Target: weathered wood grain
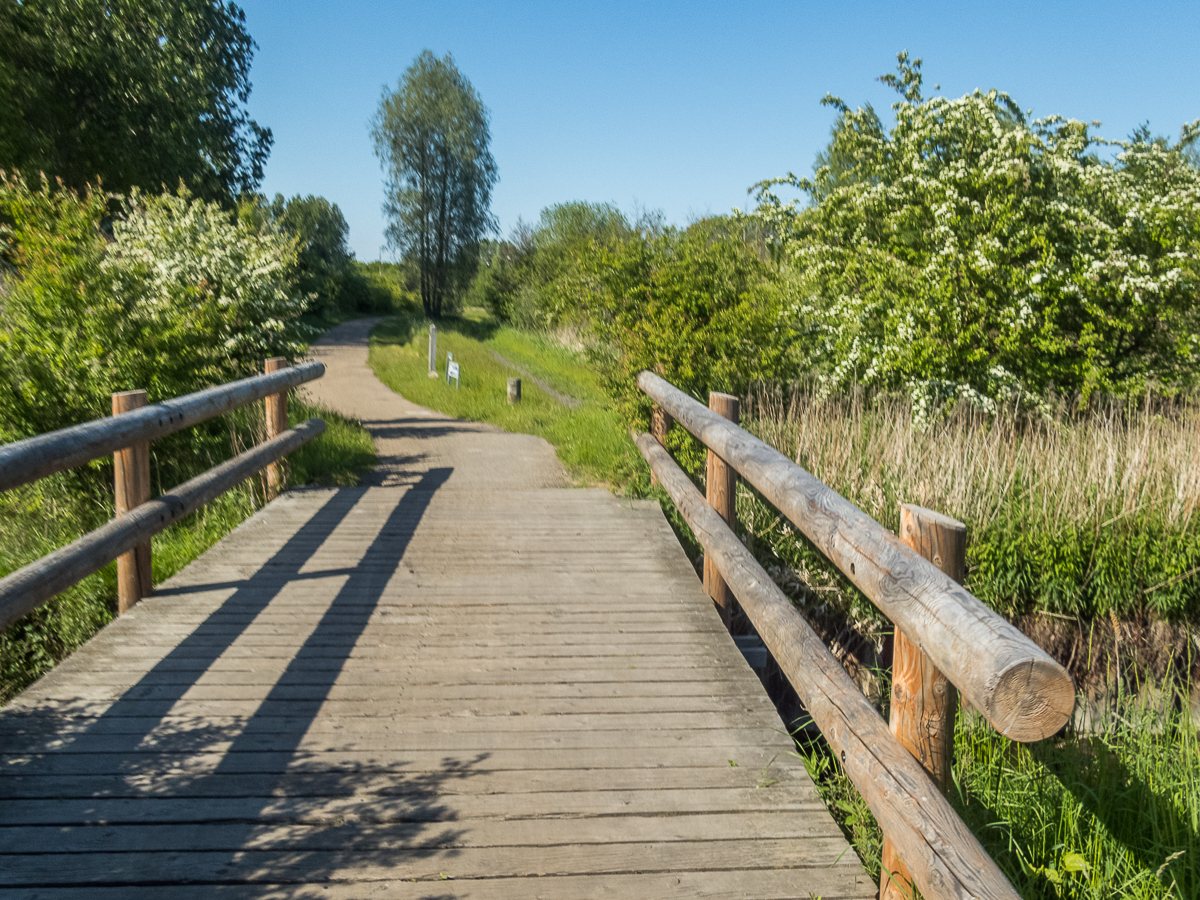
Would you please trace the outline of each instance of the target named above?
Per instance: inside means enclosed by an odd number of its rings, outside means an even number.
[[[111,454],[138,441],[152,441],[277,393],[320,378],[326,370],[321,362],[311,362],[267,375],[255,376],[149,406],[123,416],[96,420],[12,443],[0,448],[0,490],[7,490]]]
[[[706,501],[731,528],[736,528],[736,492],[738,476],[736,470],[710,449],[706,458]],[[718,608],[722,621],[728,629],[731,625],[734,596],[714,563],[705,556],[703,578],[705,589]],[[740,405],[738,397],[725,393],[709,392],[709,409],[735,424],[740,423]]]
[[[268,440],[272,439],[286,431],[288,427],[288,414],[287,410],[288,394],[286,390],[279,393],[268,395],[264,400],[266,435]],[[284,479],[281,465],[278,461],[268,464],[265,471],[266,489],[268,499],[274,499],[278,494]],[[274,357],[266,360],[264,364],[264,374],[269,374],[289,368],[285,357]]]
[[[914,881],[928,900],[956,898],[1003,898],[1017,900],[1016,892],[910,753],[900,746],[868,700],[772,580],[657,442],[645,434],[637,436],[637,445],[706,552],[714,558],[754,626],[881,825],[910,866]]]
[[[630,896],[695,897],[698,872],[716,897],[733,890],[725,875],[735,866],[740,896],[804,896],[809,889],[864,900],[875,892],[821,802],[776,713],[730,638],[660,512],[592,491],[469,492],[377,488],[286,493],[0,712],[0,824],[17,865],[10,892],[97,894],[119,881],[132,897],[143,889],[176,892],[203,870],[211,892],[250,886],[270,897],[287,878],[287,894],[302,895],[309,883],[371,897],[400,877],[432,878],[422,866],[461,863],[454,878],[429,887],[472,886],[464,893],[529,897],[535,879],[551,893],[627,890]]]
[[[114,474],[115,516],[119,517],[149,500],[151,495],[149,441],[138,441],[114,453]],[[138,544],[117,559],[118,614],[124,614],[152,590],[152,568],[151,545],[148,540]],[[146,406],[147,393],[144,389],[112,394],[112,412],[114,417]]]
[[[555,875],[541,872],[515,877],[468,878],[439,870],[438,874],[406,881],[387,878],[371,881],[349,881],[330,876],[307,884],[263,881],[171,885],[171,900],[285,900],[361,900],[365,895],[375,900],[446,900],[484,896],[498,900],[593,900],[597,898],[678,897],[690,900],[747,900],[747,885],[754,885],[754,900],[791,900],[814,897],[830,900],[868,897],[867,879],[855,865],[843,859],[836,866],[771,869],[753,865],[724,870],[711,867],[696,871],[622,873],[613,875]],[[138,900],[162,897],[163,887],[126,884],[116,887],[94,884],[85,886],[41,887],[30,889],[0,889],[0,900],[54,900],[83,897],[93,900]]]
[[[1066,670],[1023,634],[879,524],[792,461],[652,373],[643,370],[638,379],[639,387],[670,413],[675,420],[731,465],[800,529],[838,568],[925,652],[999,732],[1015,740],[1037,741],[1056,733],[1069,719],[1074,705],[1074,686]]]
[[[951,771],[958,695],[953,685],[900,629],[896,628],[893,637],[893,660],[889,727],[899,743],[917,759],[944,795],[951,785]],[[966,525],[928,509],[901,503],[900,539],[904,545],[916,551],[957,582],[962,583],[966,573]],[[881,854],[880,900],[908,900],[913,894],[909,872],[892,841],[885,834]]]
[[[672,426],[671,416],[657,404],[652,408],[650,424],[650,433],[661,445],[666,446],[667,438]],[[651,473],[651,487],[658,486],[657,476]]]

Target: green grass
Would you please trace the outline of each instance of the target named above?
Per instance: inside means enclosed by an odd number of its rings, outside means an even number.
[[[1186,900],[1200,895],[1200,740],[1186,712],[1154,717],[1131,702],[1110,730],[1096,735],[1072,735],[1031,745],[1017,744],[999,735],[977,716],[960,716],[956,729],[954,783],[950,801],[1025,900],[1111,900]],[[879,878],[882,833],[862,798],[823,745],[807,748],[802,755],[823,796],[875,880]]]
[[[628,487],[648,483],[641,460],[619,415],[607,405],[598,377],[582,357],[542,337],[498,324],[481,310],[470,309],[462,316],[438,321],[438,379],[428,378],[428,321],[414,313],[403,314],[384,321],[372,330],[369,364],[383,382],[409,400],[459,418],[493,424],[509,431],[541,436],[555,447],[560,459],[579,483]],[[517,369],[496,359],[494,353],[543,381],[554,390],[578,399],[581,405],[572,408],[545,391]],[[506,400],[507,377],[522,377],[522,403],[510,406]],[[445,381],[447,352],[461,365],[460,388]]]
[[[113,514],[111,461],[101,460],[79,471],[62,473],[0,495],[0,577],[67,544],[107,521]],[[5,703],[81,645],[115,616],[116,566],[114,562],[61,594],[57,598],[9,626],[0,636],[0,704]],[[352,485],[376,459],[371,437],[357,422],[292,399],[288,409],[292,425],[314,416],[326,420],[327,432],[290,455],[286,465],[289,485]],[[212,546],[263,505],[262,481],[256,477],[232,490],[152,539],[153,578],[156,584],[166,580]],[[212,427],[193,429],[156,444],[152,450],[152,479],[160,488],[183,481],[228,456],[231,443],[240,449],[262,436],[262,412],[255,408],[227,416]]]

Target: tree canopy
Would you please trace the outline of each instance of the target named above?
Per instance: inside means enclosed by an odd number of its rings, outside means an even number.
[[[429,50],[423,51],[402,76],[394,92],[385,89],[371,127],[375,148],[387,174],[385,211],[390,221],[386,234],[390,245],[415,262],[419,271],[422,302],[427,315],[441,316],[444,306],[462,289],[475,271],[479,241],[497,227],[490,211],[491,190],[497,179],[496,165],[489,149],[488,111],[469,81],[459,72],[450,53],[439,59]]]
[[[211,0],[8,0],[0,5],[0,168],[21,173],[35,181],[39,172],[80,192],[100,178],[106,190],[124,192],[135,186],[154,192],[184,183],[198,196],[227,202],[260,184],[273,136],[249,117],[245,108],[250,91],[249,69],[255,45],[245,28],[243,11],[234,4]]]

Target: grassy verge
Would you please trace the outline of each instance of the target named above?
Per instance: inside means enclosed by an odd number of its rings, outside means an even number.
[[[1200,742],[1186,712],[1152,716],[1131,701],[1110,729],[1097,735],[1075,735],[1022,746],[1000,736],[978,717],[961,716],[956,729],[954,783],[950,801],[1025,900],[1180,900],[1200,896]],[[806,747],[802,757],[823,795],[874,879],[879,877],[882,834],[868,807],[823,744]]]
[[[100,461],[80,471],[63,473],[0,495],[0,576],[5,575],[99,527],[112,516],[111,462]],[[9,700],[87,640],[115,616],[116,579],[115,562],[59,595],[56,599],[12,624],[0,636],[0,704]],[[291,455],[288,461],[289,484],[347,485],[357,483],[359,474],[374,463],[375,453],[370,437],[358,423],[292,399],[288,409],[292,425],[314,416],[325,419],[327,432]],[[259,479],[251,479],[152,539],[154,583],[159,583],[172,576],[260,508],[264,500]],[[226,417],[212,427],[174,436],[170,445],[157,444],[154,453],[156,464],[174,448],[184,465],[159,464],[153,474],[171,486],[228,457],[229,446],[239,449],[262,437],[261,413],[254,408]]]
[[[746,426],[888,527],[897,528],[899,502],[916,503],[962,520],[969,527],[968,586],[980,599],[1011,619],[1041,611],[1086,619],[1107,617],[1195,621],[1200,615],[1200,439],[1200,401],[1194,398],[1136,402],[1098,401],[1082,411],[1064,403],[1050,419],[1030,418],[1008,412],[990,418],[965,405],[930,427],[917,427],[907,401],[888,398],[824,398],[798,391],[789,397],[764,395],[752,400],[753,416]],[[771,540],[782,547],[797,540],[776,532]]]
[[[441,378],[428,378],[428,321],[415,313],[402,314],[382,322],[372,330],[369,364],[383,382],[411,401],[462,419],[491,423],[510,431],[541,436],[554,446],[564,465],[580,483],[623,486],[648,482],[638,455],[618,414],[607,405],[597,376],[581,357],[541,337],[496,323],[480,310],[471,309],[465,316],[438,321],[438,361]],[[506,399],[507,377],[523,377],[521,404],[509,406]],[[447,383],[444,377],[447,352],[461,365],[460,387]],[[580,401],[573,408],[538,386],[528,375],[532,375],[552,389]]]

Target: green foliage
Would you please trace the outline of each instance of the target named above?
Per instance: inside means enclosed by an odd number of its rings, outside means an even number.
[[[1200,755],[1195,728],[1180,711],[1157,716],[1131,701],[1109,730],[1093,736],[1075,735],[1025,746],[1002,737],[976,716],[958,716],[951,802],[1024,900],[1182,900],[1200,892]],[[802,755],[828,806],[854,844],[872,877],[878,880],[882,832],[857,791],[822,743],[804,747]]]
[[[478,263],[478,241],[496,226],[489,209],[492,188],[498,176],[489,145],[488,112],[469,81],[458,71],[450,54],[440,59],[425,49],[405,72],[394,92],[385,90],[371,128],[376,151],[387,173],[385,209],[390,219],[387,234],[390,245],[418,265],[421,299],[426,315],[436,317],[446,311],[466,286]]]
[[[370,263],[354,262],[358,272],[367,280],[370,290],[386,300],[391,306],[400,307],[408,305],[410,301],[418,302],[417,290],[419,278],[414,265],[406,262],[390,263],[379,260]]]
[[[790,351],[794,341],[789,312],[776,270],[725,220],[709,219],[682,231],[670,229],[655,237],[641,235],[601,251],[594,265],[604,291],[593,296],[590,312],[601,344],[596,353],[609,389],[628,412],[648,410],[648,402],[635,387],[637,372],[647,368],[706,403],[708,391],[745,392],[752,381],[786,379],[792,374]]]
[[[554,205],[542,210],[537,225],[516,236],[525,251],[521,263],[524,284],[515,299],[513,319],[526,327],[552,328],[586,318],[605,289],[601,271],[603,254],[617,252],[629,242],[639,237],[621,212],[612,204],[576,201]]]
[[[768,229],[789,265],[809,365],[831,391],[857,384],[904,389],[926,405],[962,395],[986,407],[1024,393],[1036,403],[1046,390],[1129,392],[1151,385],[1172,388],[1194,384],[1200,349],[1200,325],[1194,299],[1200,280],[1200,174],[1184,155],[1200,128],[1193,122],[1175,147],[1137,135],[1128,142],[1107,142],[1092,136],[1087,124],[1055,116],[1028,123],[1013,99],[998,91],[978,91],[957,99],[923,98],[920,65],[901,54],[897,74],[883,78],[901,94],[890,133],[871,108],[852,110],[835,97],[826,100],[840,110],[833,138],[812,180],[790,176],[760,183],[754,219]],[[771,190],[781,182],[808,191],[813,205],[784,204]],[[1111,163],[1094,155],[1105,144],[1119,149]]]
[[[480,264],[465,297],[465,305],[486,309],[499,321],[509,322],[513,319],[518,295],[522,287],[524,273],[521,267],[523,256],[514,245],[506,241],[482,241],[480,248]]]
[[[260,195],[244,195],[239,202],[239,219],[260,228],[273,228],[291,237],[297,244],[296,290],[307,302],[306,312],[327,321],[337,321],[357,313],[390,312],[393,304],[390,292],[376,289],[357,265],[348,245],[349,228],[338,206],[321,197],[313,196],[285,198],[279,193],[269,204]]]
[[[245,15],[236,5],[210,0],[11,0],[0,5],[0,168],[20,171],[31,181],[42,171],[80,192],[99,180],[109,189],[124,192],[136,185],[151,191],[175,187],[182,181],[197,195],[226,202],[258,186],[272,141],[271,133],[249,118],[245,108],[250,91],[249,70],[255,45],[245,29]]]
[[[251,229],[215,204],[192,198],[185,189],[158,198],[135,191],[111,223],[112,239],[102,231],[113,198],[90,188],[82,196],[43,184],[30,190],[18,175],[0,178],[0,214],[11,223],[0,231],[8,268],[4,274],[3,318],[0,323],[0,439],[8,440],[52,430],[107,414],[113,391],[144,387],[152,402],[255,373],[266,356],[297,356],[304,338],[296,321],[304,302],[291,292],[295,255],[293,244],[281,235]]]

